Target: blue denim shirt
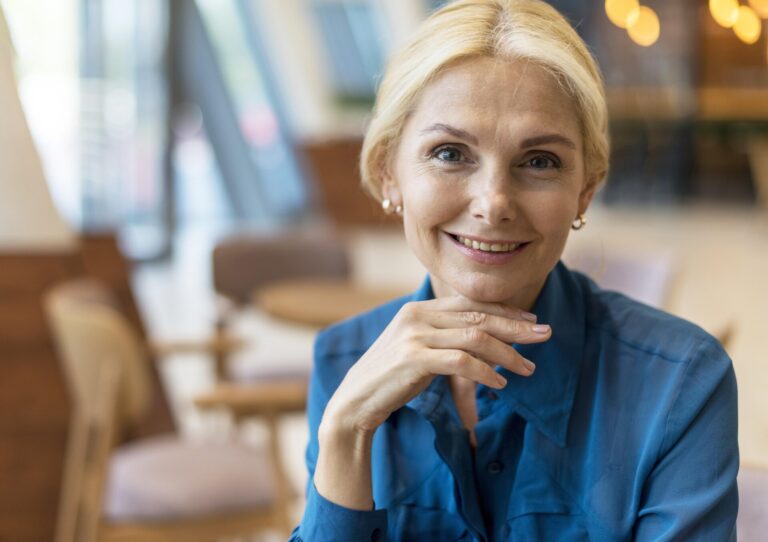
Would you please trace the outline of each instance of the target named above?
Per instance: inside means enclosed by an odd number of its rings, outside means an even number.
[[[598,287],[594,282],[559,263],[550,275],[533,309],[539,321],[551,324],[553,333],[548,343],[514,346],[538,367],[528,379],[497,367],[509,382],[501,391],[477,385],[477,448],[473,452],[444,377],[436,377],[425,391],[391,415],[375,434],[372,452],[373,511],[354,511],[332,503],[318,493],[312,481],[318,450],[317,429],[327,402],[351,366],[362,356],[406,302],[434,298],[428,276],[419,291],[321,331],[315,342],[315,361],[308,406],[310,437],[306,458],[310,479],[304,517],[290,540],[311,542],[436,541],[734,540],[738,500],[736,481],[739,462],[737,439],[737,390],[731,361],[716,340],[693,324]]]

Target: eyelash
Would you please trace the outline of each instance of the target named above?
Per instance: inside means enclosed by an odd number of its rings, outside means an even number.
[[[453,164],[458,163],[462,161],[466,161],[464,154],[457,146],[453,145],[442,145],[435,148],[430,154],[430,158],[435,159],[443,163],[449,164]],[[458,152],[461,156],[463,160],[443,160],[438,156],[441,152],[447,150],[452,150]]]
[[[466,160],[462,151],[456,145],[442,145],[435,148],[430,154],[430,158],[437,160],[445,164],[456,164]],[[528,164],[535,159],[545,158],[550,161],[552,165],[551,168],[532,168],[537,170],[550,169],[560,169],[562,165],[559,159],[555,156],[548,153],[541,153],[532,157],[524,163]],[[462,160],[443,160],[437,155],[446,150],[452,150],[457,152],[462,156]]]
[[[538,154],[530,159],[526,162],[529,163],[535,159],[544,158],[548,160],[552,163],[552,169],[561,169],[561,163],[555,156],[547,154]],[[536,169],[547,169],[545,168],[533,168]]]

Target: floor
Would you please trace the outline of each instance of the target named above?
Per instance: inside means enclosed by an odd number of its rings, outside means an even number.
[[[592,208],[586,228],[572,234],[564,256],[566,261],[581,264],[600,281],[600,275],[609,260],[624,257],[648,261],[663,261],[671,272],[671,288],[652,301],[718,335],[730,329],[733,335],[728,347],[739,380],[740,443],[743,462],[768,467],[768,347],[764,338],[768,327],[768,213],[751,208],[716,208],[708,207],[641,209]],[[190,230],[179,237],[176,259],[168,264],[147,266],[137,269],[134,276],[139,302],[153,336],[160,338],[198,337],[211,331],[217,300],[210,293],[209,253],[216,236],[203,230]],[[355,281],[363,283],[415,289],[423,277],[424,269],[409,251],[400,232],[363,230],[345,234],[353,257]],[[214,381],[210,361],[192,355],[167,359],[161,368],[181,430],[190,438],[226,438],[232,429],[225,415],[196,412],[190,399]],[[248,310],[237,323],[240,334],[252,343],[237,363],[243,366],[268,366],[276,360],[290,360],[297,367],[310,367],[314,329],[277,322],[253,308]],[[282,434],[284,460],[298,494],[302,496],[307,479],[302,459],[307,436],[305,417],[298,416],[283,423]],[[262,428],[255,424],[244,429],[243,438],[259,441],[263,436]],[[598,264],[584,264],[584,256],[597,254]],[[297,522],[303,506],[299,497],[295,510]]]

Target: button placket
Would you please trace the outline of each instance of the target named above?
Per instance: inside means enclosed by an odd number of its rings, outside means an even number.
[[[491,474],[498,474],[502,472],[504,467],[500,461],[490,461],[486,466],[487,472]]]

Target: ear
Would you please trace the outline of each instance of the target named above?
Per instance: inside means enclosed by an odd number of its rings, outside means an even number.
[[[579,214],[585,214],[598,188],[599,182],[603,175],[602,173],[597,173],[588,178],[587,179],[579,195]]]
[[[395,205],[402,205],[402,194],[400,190],[399,184],[392,172],[391,165],[386,161],[381,167],[381,172],[380,176],[382,183],[382,192],[383,198],[388,199]]]

